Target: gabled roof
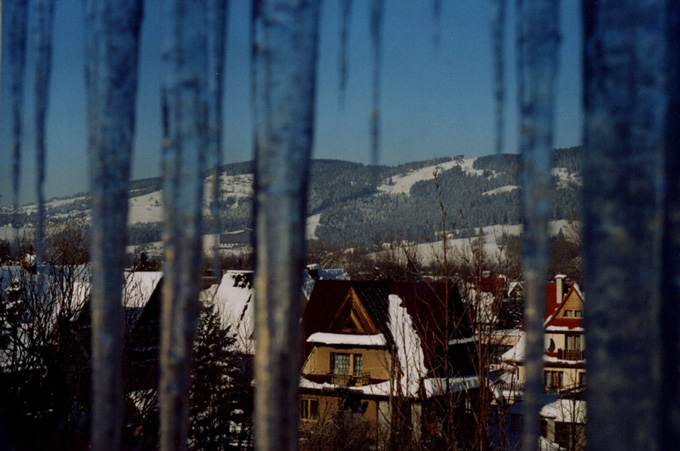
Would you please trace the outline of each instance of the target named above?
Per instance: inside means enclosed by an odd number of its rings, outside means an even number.
[[[422,351],[424,367],[431,370],[436,363],[435,356],[442,351],[445,333],[446,305],[444,301],[448,287],[448,294],[451,320],[459,327],[451,326],[450,340],[469,336],[470,331],[458,289],[452,282],[446,287],[444,282],[408,282],[319,280],[316,284],[304,312],[302,323],[305,349],[305,357],[310,353],[313,345],[306,340],[313,334],[320,332],[342,334],[347,319],[352,315],[360,318],[361,325],[357,325],[364,334],[371,335],[380,333],[384,335],[388,344],[400,344],[408,340],[410,344],[415,340]],[[414,330],[401,337],[394,336],[404,328]],[[363,315],[369,316],[362,320]],[[403,323],[398,326],[395,322]]]
[[[583,297],[577,284],[569,284],[569,287],[561,303],[555,305],[555,306],[550,314],[546,311],[546,320],[544,325],[545,331],[572,330],[577,329],[582,331],[583,325],[583,317],[564,318],[562,314],[568,304],[573,305],[574,301],[582,307],[583,303]]]

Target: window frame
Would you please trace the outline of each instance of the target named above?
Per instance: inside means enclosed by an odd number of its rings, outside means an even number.
[[[303,396],[300,400],[299,417],[300,421],[307,422],[318,421],[319,417],[319,399],[312,397],[305,397]]]
[[[563,372],[555,370],[544,370],[544,386],[548,389],[561,389],[563,385]]]
[[[340,375],[359,376],[359,377],[363,375],[363,355],[360,353],[347,353],[331,352],[330,361],[331,373],[335,375]],[[348,356],[348,361],[347,372],[337,372],[338,365],[336,365],[336,358],[339,356]]]
[[[583,334],[565,334],[565,349],[569,351],[583,351]]]

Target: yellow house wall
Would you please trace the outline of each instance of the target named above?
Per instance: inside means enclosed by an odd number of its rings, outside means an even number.
[[[585,373],[585,369],[581,368],[550,367],[547,361],[544,367],[544,371],[559,371],[563,373],[562,379],[563,383],[563,387],[570,387],[578,385],[579,381],[579,373]]]
[[[558,349],[567,349],[567,338],[566,340],[567,333],[561,332],[553,332],[549,333],[546,333],[546,336],[553,340],[555,344],[555,351]],[[585,336],[583,331],[578,332],[569,332],[569,334],[581,334],[581,349],[583,350],[586,348],[585,343]]]
[[[319,415],[318,419],[314,420],[301,420],[300,425],[301,430],[310,433],[321,433],[324,428],[329,426],[334,417],[338,412],[340,404],[340,398],[331,395],[315,394],[302,394],[301,399],[314,399],[318,401]],[[362,420],[372,427],[374,438],[378,440],[381,433],[381,423],[385,423],[386,419],[381,417],[378,407],[378,401],[371,399],[365,399],[361,401],[362,405],[366,405],[366,409],[362,415]]]
[[[388,380],[391,361],[390,353],[384,349],[348,348],[341,348],[326,346],[315,346],[305,362],[302,369],[302,373],[308,375],[327,375],[331,370],[331,353],[335,353],[362,354],[362,371],[370,374],[371,379],[377,379]]]
[[[563,301],[563,306],[557,316],[557,318],[561,318],[570,319],[564,316],[565,310],[579,310],[583,311],[583,303],[580,297],[576,293],[572,291],[568,298]]]

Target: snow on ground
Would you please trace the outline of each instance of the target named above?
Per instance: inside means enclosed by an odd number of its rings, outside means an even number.
[[[128,224],[159,222],[163,221],[163,195],[161,190],[130,198],[128,202],[129,207],[128,220]]]
[[[520,189],[520,187],[515,185],[505,185],[505,186],[493,189],[482,193],[482,195],[494,195],[502,193],[509,192],[519,189]]]
[[[316,230],[319,226],[320,222],[321,213],[319,213],[308,217],[306,221],[306,238],[310,240],[319,239],[316,235]]]
[[[78,197],[63,199],[52,200],[45,202],[44,206],[47,209],[59,207],[77,202],[85,201],[86,196],[80,196]],[[37,213],[38,207],[38,203],[32,203],[34,204],[29,204],[23,207],[24,212],[28,214],[33,213]]]
[[[155,222],[159,222],[163,221],[163,196],[161,190],[134,197],[129,200],[129,212],[128,223],[131,224]],[[252,188],[253,178],[253,174],[245,174],[236,176],[220,175],[221,185],[221,193],[223,199],[236,198],[237,200],[243,198],[250,197],[253,192]],[[203,214],[210,214],[210,200],[212,196],[212,183],[213,177],[208,177],[204,189],[204,197]]]
[[[557,187],[560,189],[564,189],[569,187],[569,185],[573,184],[578,186],[582,186],[582,179],[580,175],[568,171],[567,168],[560,167],[552,169],[552,175],[557,178]]]
[[[460,160],[452,160],[436,165],[427,166],[407,173],[403,175],[392,176],[392,184],[385,183],[378,187],[378,193],[397,194],[409,194],[412,186],[416,183],[421,181],[432,180],[434,171],[445,171],[451,169],[456,166],[460,167],[466,175],[473,176],[481,176],[484,171],[472,168],[476,158],[469,158]]]
[[[514,236],[520,236],[522,229],[521,223],[514,225],[493,225],[482,228],[483,238],[483,248],[486,255],[493,258],[504,257],[505,250],[498,244],[503,242],[503,235]],[[410,245],[408,250],[422,259],[424,265],[443,261],[442,241],[435,241]],[[471,258],[477,249],[472,240],[476,241],[476,235],[464,238],[450,238],[447,242],[448,258]],[[549,230],[551,235],[556,236],[561,230],[568,237],[570,228],[579,227],[574,225],[572,220],[559,220],[549,222]],[[406,254],[401,247],[371,254],[374,259],[390,253],[402,262],[407,263]]]
[[[20,233],[20,229],[15,228],[9,225],[4,226],[0,226],[0,239],[4,239],[15,243]]]

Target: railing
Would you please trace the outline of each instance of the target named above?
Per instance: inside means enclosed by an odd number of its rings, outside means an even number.
[[[332,384],[342,386],[352,387],[356,386],[357,387],[365,385],[370,382],[370,374],[366,372],[359,374],[341,374],[331,372],[327,373]]]
[[[584,350],[572,350],[558,349],[557,353],[558,359],[567,360],[572,360],[579,361],[584,359]]]

